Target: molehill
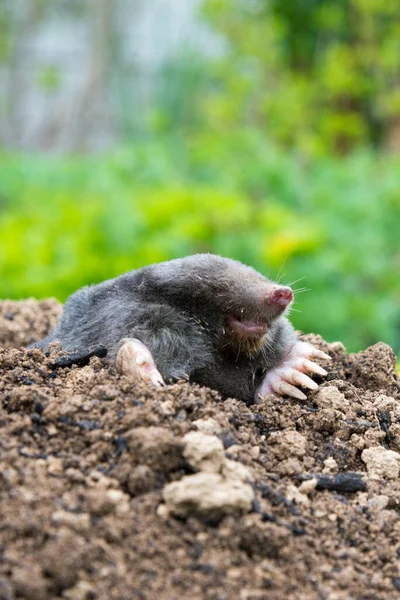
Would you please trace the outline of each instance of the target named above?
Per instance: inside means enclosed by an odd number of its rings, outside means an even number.
[[[56,346],[48,357],[38,350],[20,348],[49,332],[62,308],[56,301],[0,302],[1,435],[0,440],[0,600],[28,599],[111,600],[281,600],[393,600],[400,596],[400,391],[393,350],[381,342],[356,355],[348,355],[341,343],[329,344],[314,334],[304,337],[334,357],[327,376],[304,402],[267,396],[261,404],[249,406],[236,399],[221,400],[216,392],[181,382],[160,390],[133,383],[104,365],[98,355],[64,366]]]

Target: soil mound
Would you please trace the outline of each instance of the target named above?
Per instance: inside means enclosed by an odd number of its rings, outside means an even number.
[[[318,336],[304,336],[333,357],[328,376],[305,402],[269,397],[252,407],[232,398],[223,402],[216,392],[181,382],[161,390],[136,384],[105,367],[99,357],[94,356],[86,366],[62,366],[57,348],[47,357],[41,351],[16,348],[46,334],[61,310],[55,301],[0,302],[0,385],[2,404],[0,412],[0,599],[138,600],[281,600],[362,600],[390,600],[400,597],[400,392],[393,351],[381,342],[356,355],[347,355],[341,343],[328,344]]]

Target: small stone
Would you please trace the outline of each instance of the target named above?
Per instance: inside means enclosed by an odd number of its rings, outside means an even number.
[[[63,463],[61,459],[51,456],[50,455],[47,459],[47,470],[50,475],[59,475],[64,472],[63,471]]]
[[[318,479],[314,477],[314,478],[309,479],[302,482],[298,489],[303,494],[308,495],[312,493],[315,490],[318,483]]]
[[[58,431],[57,427],[55,425],[51,424],[47,427],[47,432],[49,437],[51,437],[57,435]]]
[[[149,466],[145,465],[139,465],[134,468],[129,470],[127,481],[127,486],[129,491],[133,496],[137,496],[146,493],[150,491],[155,487],[156,481],[156,476],[153,470]]]
[[[324,462],[324,468],[322,472],[325,473],[329,473],[336,472],[338,469],[338,465],[336,460],[332,457],[328,457]]]
[[[256,445],[257,446],[254,446],[250,449],[250,453],[253,459],[258,459],[260,455],[260,446]]]
[[[329,521],[334,522],[336,522],[338,517],[336,513],[330,513],[328,516]]]
[[[167,504],[160,504],[157,508],[156,512],[158,516],[164,519],[167,519],[169,516],[169,511],[166,505]]]
[[[390,479],[397,479],[400,471],[400,454],[391,450],[387,450],[380,446],[364,449],[361,455],[362,460],[366,464],[368,473],[371,479],[379,479],[383,478]]]
[[[221,471],[225,458],[224,448],[222,442],[215,436],[205,434],[199,431],[193,431],[186,434],[183,439],[184,446],[183,451],[183,455],[192,468],[197,471],[217,473]]]
[[[167,416],[173,415],[175,412],[172,401],[170,400],[166,400],[160,404],[160,413]]]
[[[252,509],[254,494],[252,486],[237,479],[226,480],[222,476],[215,473],[204,472],[184,477],[180,480],[169,484],[163,489],[163,496],[168,512],[181,517],[186,517],[192,514],[218,518],[227,515],[236,515],[248,512]]]
[[[291,484],[287,486],[286,491],[286,497],[289,502],[293,502],[297,504],[304,505],[308,505],[310,502],[309,498],[298,489],[295,485]]]
[[[193,421],[193,425],[197,427],[198,430],[205,434],[209,434],[209,435],[221,433],[221,427],[217,421],[212,418],[206,419],[198,419]]]

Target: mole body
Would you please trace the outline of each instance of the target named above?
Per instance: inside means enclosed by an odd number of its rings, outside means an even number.
[[[233,260],[210,254],[198,254],[145,267],[95,285],[80,289],[67,300],[61,318],[50,336],[36,343],[35,347],[46,348],[51,341],[59,340],[64,351],[85,351],[96,345],[104,345],[108,351],[107,359],[120,371],[159,385],[182,378],[218,390],[223,397],[236,397],[249,403],[268,393],[287,394],[301,399],[306,397],[296,386],[316,388],[317,384],[305,373],[327,374],[322,368],[310,360],[315,357],[330,358],[310,345],[299,341],[285,314],[293,299],[291,288],[272,282],[253,269]]]

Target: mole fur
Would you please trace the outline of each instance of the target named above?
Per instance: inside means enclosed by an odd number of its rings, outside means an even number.
[[[113,364],[123,338],[136,338],[148,347],[164,380],[170,382],[183,378],[219,391],[223,397],[235,397],[252,404],[256,389],[266,373],[282,361],[298,339],[293,328],[284,314],[293,296],[291,290],[269,280],[252,268],[234,260],[210,254],[198,254],[144,267],[98,284],[84,287],[72,294],[66,302],[60,320],[50,335],[32,346],[45,349],[51,341],[59,340],[65,352],[84,352],[95,346],[105,346],[108,351],[106,360]],[[274,298],[281,290],[290,291],[290,301],[281,303]]]

